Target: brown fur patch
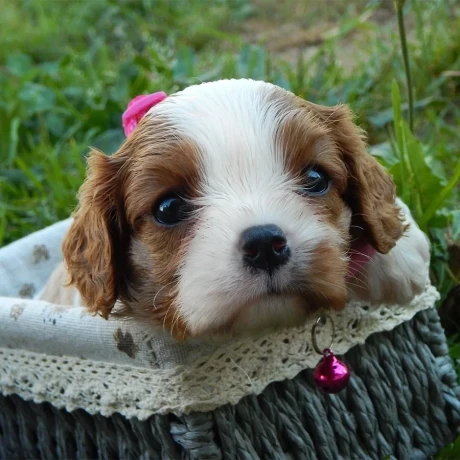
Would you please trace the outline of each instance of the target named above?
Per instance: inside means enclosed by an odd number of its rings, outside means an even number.
[[[399,209],[395,206],[395,188],[392,180],[382,167],[366,150],[364,134],[352,121],[352,113],[346,106],[326,107],[316,105],[290,95],[283,94],[283,98],[286,102],[284,109],[288,111],[278,135],[285,154],[285,161],[290,174],[298,179],[299,189],[302,185],[302,174],[311,167],[318,167],[325,172],[331,182],[331,188],[325,195],[314,197],[305,196],[305,206],[311,206],[322,221],[334,227],[342,237],[345,243],[342,248],[326,245],[320,246],[312,258],[312,265],[309,269],[307,286],[308,296],[312,303],[327,304],[334,308],[342,308],[345,304],[347,292],[345,279],[347,271],[347,264],[345,256],[346,247],[350,238],[358,236],[363,237],[381,253],[387,253],[402,235],[404,228],[401,222]],[[344,226],[344,217],[347,205],[352,211],[352,236],[349,228]],[[276,90],[277,97],[281,94]]]
[[[79,193],[80,204],[75,213],[75,219],[64,241],[63,252],[72,283],[78,288],[90,310],[107,318],[117,298],[123,302],[126,314],[146,318],[164,325],[178,337],[185,335],[183,321],[177,317],[175,306],[175,294],[176,272],[193,226],[193,220],[186,221],[172,228],[161,227],[153,218],[153,208],[165,193],[176,190],[189,198],[198,192],[192,187],[198,183],[197,149],[189,142],[177,138],[166,123],[151,117],[145,117],[131,136],[111,158],[93,150],[88,161],[88,176]],[[142,243],[142,251],[131,249],[135,238]]]
[[[326,126],[329,132],[328,136],[332,139],[339,153],[338,158],[345,163],[348,175],[346,187],[342,196],[352,210],[354,228],[362,227],[364,236],[377,251],[383,254],[388,253],[395,245],[404,232],[399,208],[395,204],[395,186],[390,176],[378,162],[366,151],[365,138],[363,131],[353,123],[353,115],[347,106],[324,107],[304,101],[304,107]]]
[[[109,158],[99,152],[93,151],[88,161],[88,177],[79,192],[79,205],[74,215],[74,220],[63,242],[63,250],[64,258],[70,277],[70,283],[78,288],[87,306],[93,313],[97,313],[106,318],[110,312],[119,294],[120,288],[120,274],[116,269],[123,257],[123,246],[127,241],[127,236],[123,237],[121,232],[123,216],[118,214],[116,204],[116,191],[118,184],[119,171],[125,160],[122,152]]]
[[[347,263],[343,256],[341,248],[336,247],[325,244],[321,244],[316,249],[312,258],[313,262],[308,274],[307,284],[309,304],[339,310],[344,308],[347,298],[347,288],[345,279],[347,272]]]

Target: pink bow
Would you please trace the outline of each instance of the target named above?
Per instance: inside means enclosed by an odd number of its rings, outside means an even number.
[[[151,107],[155,106],[166,98],[167,94],[161,91],[147,95],[140,95],[131,100],[128,104],[128,106],[122,116],[122,123],[125,134],[127,138],[132,132],[145,114],[149,111]]]

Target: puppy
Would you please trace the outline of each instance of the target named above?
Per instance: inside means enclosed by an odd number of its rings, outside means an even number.
[[[396,199],[393,181],[366,149],[363,132],[354,124],[347,106],[323,107],[306,101],[274,85],[263,82],[243,79],[218,81],[189,87],[152,107],[115,155],[108,157],[94,150],[89,156],[87,178],[79,193],[79,204],[62,246],[67,274],[61,266],[43,295],[49,300],[70,302],[60,285],[67,275],[90,311],[108,317],[117,301],[121,314],[162,325],[178,338],[244,333],[299,324],[321,306],[341,310],[348,299],[355,298],[371,303],[406,303],[423,290],[428,278],[429,244],[403,203]]]

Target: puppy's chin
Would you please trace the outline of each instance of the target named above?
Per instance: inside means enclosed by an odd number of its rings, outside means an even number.
[[[324,298],[320,298],[314,294],[267,294],[234,308],[235,314],[220,325],[214,327],[207,325],[201,328],[187,326],[187,337],[191,338],[218,341],[224,341],[230,338],[245,336],[257,337],[269,332],[302,325],[305,321],[319,310],[324,303]],[[345,305],[345,296],[330,299],[332,308],[339,310]]]
[[[214,341],[221,341],[238,336],[258,336],[268,332],[302,324],[313,310],[302,296],[298,295],[289,295],[267,294],[255,300],[248,302],[236,309],[236,313],[223,324],[215,327],[197,328],[187,328],[189,338],[210,339]]]
[[[232,335],[256,335],[260,333],[266,332],[302,324],[313,310],[311,306],[307,303],[305,299],[298,295],[267,295],[257,300],[245,308],[239,310],[232,323],[230,331]]]

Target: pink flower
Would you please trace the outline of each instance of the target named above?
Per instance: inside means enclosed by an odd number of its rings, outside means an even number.
[[[161,91],[147,95],[140,95],[131,100],[128,104],[128,106],[122,116],[122,123],[126,137],[128,137],[135,128],[142,118],[149,110],[152,107],[164,100],[167,96],[167,94]]]

